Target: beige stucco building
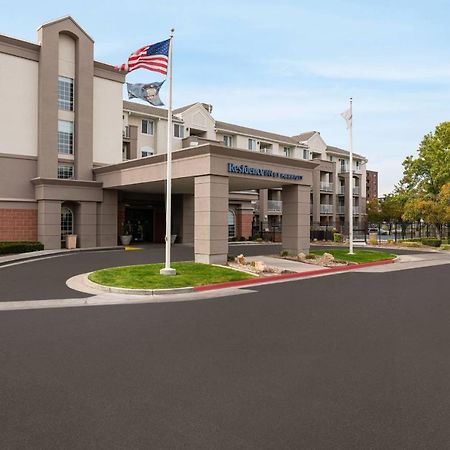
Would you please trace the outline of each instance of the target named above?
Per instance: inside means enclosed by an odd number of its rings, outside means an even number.
[[[167,110],[122,100],[124,75],[115,71],[113,67],[93,59],[94,41],[70,16],[43,25],[38,31],[38,45],[0,35],[0,97],[3,107],[0,111],[0,240],[40,240],[48,249],[60,248],[67,234],[77,234],[79,247],[116,246],[120,235],[131,232],[136,240],[163,242],[165,228],[164,197],[165,161],[167,134]],[[196,103],[174,110],[173,139],[173,231],[178,242],[193,244],[197,262],[225,262],[230,238],[249,238],[256,229],[280,227],[283,247],[293,253],[309,250],[310,223],[344,225],[348,218],[348,153],[326,145],[318,132],[289,137],[214,120],[211,104]],[[363,221],[365,199],[365,158],[356,155],[353,197],[356,219]]]

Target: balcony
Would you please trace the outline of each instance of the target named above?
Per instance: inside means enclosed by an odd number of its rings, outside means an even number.
[[[129,139],[130,137],[130,130],[129,126],[125,126],[123,130],[123,138]]]
[[[349,165],[347,164],[343,165],[338,166],[338,169],[339,173],[348,173],[349,171]],[[362,174],[362,170],[361,167],[354,166],[353,169],[353,174]]]
[[[320,214],[333,214],[333,205],[329,204],[321,204],[320,207]]]
[[[320,190],[324,192],[333,192],[333,183],[322,181],[320,183]]]
[[[338,205],[337,210],[339,215],[345,215],[345,206],[343,205]]]
[[[353,187],[353,195],[357,196],[360,195],[360,189],[358,185],[357,187]]]
[[[267,213],[270,214],[281,214],[282,212],[282,201],[274,200],[268,200],[267,205]],[[254,208],[256,213],[260,213],[260,201],[258,200],[251,203]]]
[[[338,190],[338,194],[341,195],[345,195],[345,187],[346,186],[343,185],[339,186]]]
[[[271,213],[281,213],[282,211],[282,201],[276,200],[268,200],[268,212]]]
[[[360,213],[360,207],[358,206],[353,206],[353,215],[359,215]]]

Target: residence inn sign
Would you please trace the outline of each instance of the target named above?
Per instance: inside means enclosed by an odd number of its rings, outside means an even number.
[[[243,174],[248,175],[269,177],[287,180],[299,181],[303,179],[303,176],[299,175],[286,173],[282,172],[274,171],[270,169],[264,169],[255,167],[251,167],[245,164],[228,163],[227,171],[230,173]]]

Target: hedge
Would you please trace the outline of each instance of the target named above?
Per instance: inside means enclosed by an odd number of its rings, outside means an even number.
[[[438,247],[440,247],[442,243],[442,240],[437,238],[428,238],[424,237],[422,238],[413,238],[403,241],[403,243],[410,242],[420,243],[427,246]]]
[[[43,250],[44,248],[43,244],[39,242],[35,241],[0,241],[0,254],[7,254],[22,253]]]

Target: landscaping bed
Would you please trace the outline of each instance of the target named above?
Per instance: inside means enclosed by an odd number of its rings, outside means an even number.
[[[333,256],[335,262],[341,262],[353,264],[358,264],[378,261],[395,259],[397,257],[394,254],[382,251],[368,250],[359,250],[361,249],[354,250],[354,254],[350,256],[348,249],[330,249],[325,251],[319,250],[314,250],[310,252],[310,254],[319,257],[323,256],[325,252]]]
[[[43,250],[44,248],[43,244],[39,242],[35,241],[0,241],[0,255],[16,254]]]
[[[178,273],[174,276],[161,275],[160,271],[164,266],[164,264],[153,264],[118,267],[105,269],[94,272],[89,275],[89,280],[95,283],[111,287],[115,287],[133,289],[165,289],[189,287],[234,281],[244,280],[254,278],[253,275],[224,267],[188,262],[179,262],[171,265]]]

